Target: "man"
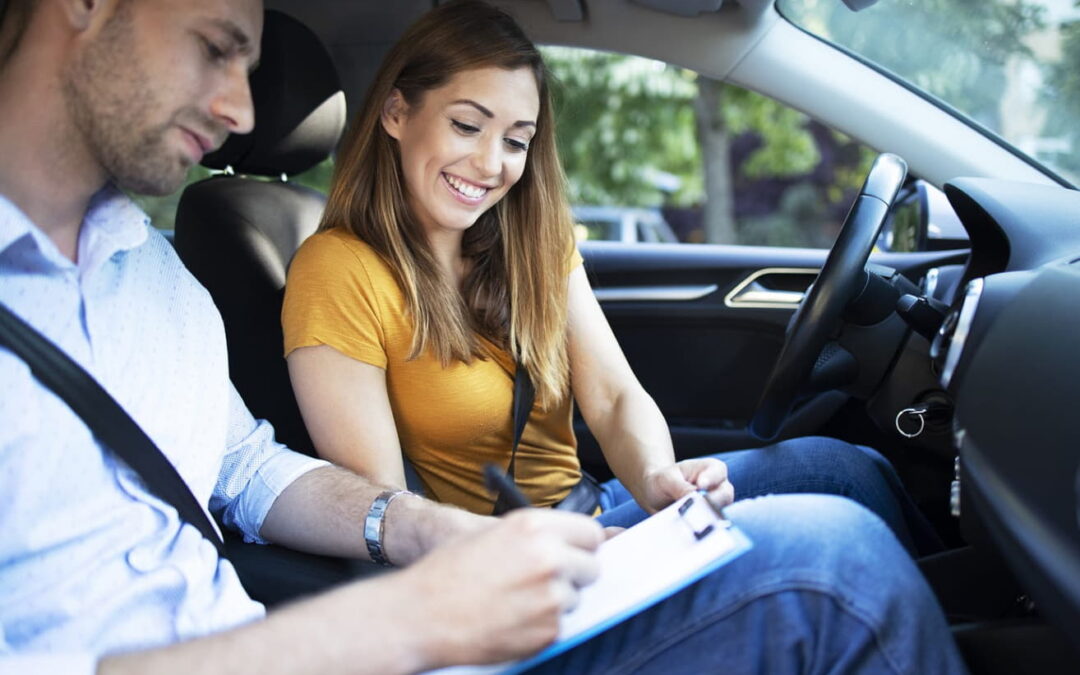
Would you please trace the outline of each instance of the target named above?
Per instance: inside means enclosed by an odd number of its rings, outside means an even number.
[[[348,472],[296,454],[273,442],[269,425],[253,420],[228,381],[223,329],[213,303],[121,190],[164,195],[179,186],[188,168],[231,133],[247,133],[254,125],[246,75],[258,60],[261,0],[9,0],[0,35],[0,299],[91,372],[166,454],[197,498],[252,541],[271,541],[311,552],[367,558],[363,522],[383,489]],[[571,514],[533,510],[494,521],[403,494],[389,502],[383,517],[383,555],[405,570],[348,585],[264,617],[262,607],[247,597],[230,563],[94,438],[84,424],[10,353],[0,352],[0,673],[262,673],[413,672],[444,665],[492,662],[525,656],[553,640],[561,613],[599,572],[593,554],[604,535],[592,520]],[[962,670],[940,614],[913,567],[884,525],[847,501],[793,496],[735,506],[730,510],[757,543],[753,551],[712,577],[547,665],[553,672],[746,670],[812,668],[945,672]],[[724,476],[710,476],[702,487],[724,490]],[[776,537],[795,520],[800,535]]]

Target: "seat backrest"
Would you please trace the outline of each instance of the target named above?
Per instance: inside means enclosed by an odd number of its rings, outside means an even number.
[[[287,267],[299,245],[319,224],[326,197],[315,190],[281,180],[286,176],[303,172],[330,156],[345,127],[345,98],[329,55],[314,33],[298,21],[279,11],[266,11],[260,65],[250,78],[256,124],[252,134],[230,137],[220,149],[204,158],[203,165],[216,169],[231,169],[232,175],[215,176],[189,186],[181,196],[176,217],[175,246],[183,262],[210,293],[222,315],[227,336],[231,379],[254,415],[271,421],[279,440],[297,450],[313,454],[313,448],[295,403],[283,354],[283,341],[280,317]]]

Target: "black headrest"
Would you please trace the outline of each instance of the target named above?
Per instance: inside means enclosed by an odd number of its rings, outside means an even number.
[[[341,136],[346,119],[344,94],[330,56],[315,34],[296,19],[276,10],[267,10],[265,14],[260,63],[250,79],[255,115],[255,128],[251,134],[230,136],[220,149],[206,156],[201,164],[209,168],[220,169],[230,166],[238,173],[271,176],[300,173],[323,161],[333,151]]]

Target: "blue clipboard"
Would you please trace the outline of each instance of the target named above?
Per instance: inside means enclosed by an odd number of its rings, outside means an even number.
[[[441,675],[515,675],[540,664],[582,643],[629,618],[636,615],[727,564],[751,548],[751,541],[712,507],[700,493],[687,496],[603,544],[597,554],[602,569],[596,582],[582,590],[578,606],[564,616],[557,641],[532,657],[519,661],[488,666],[461,666],[432,671]]]

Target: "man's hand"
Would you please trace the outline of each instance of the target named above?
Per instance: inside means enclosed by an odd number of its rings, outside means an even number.
[[[544,509],[524,509],[500,519],[476,520],[481,529],[470,533],[463,531],[404,570],[349,584],[272,612],[266,620],[158,649],[108,656],[99,663],[99,675],[259,672],[271,675],[303,672],[395,675],[466,663],[491,663],[526,657],[556,639],[560,615],[577,602],[579,589],[595,579],[599,571],[594,553],[604,536],[599,524],[582,515]]]
[[[557,636],[560,614],[576,605],[579,589],[595,580],[599,570],[594,553],[605,537],[601,527],[591,519],[577,514],[541,509],[523,509],[511,513],[479,533],[442,546],[392,578],[402,606],[415,608],[414,622],[402,629],[429,637],[425,657],[432,666],[472,663],[493,663],[524,657],[551,643]]]
[[[641,506],[651,512],[658,511],[685,495],[697,490],[707,491],[709,500],[720,509],[734,500],[734,488],[728,480],[726,464],[714,458],[701,458],[685,460],[648,474],[643,482],[644,492],[644,502]]]

